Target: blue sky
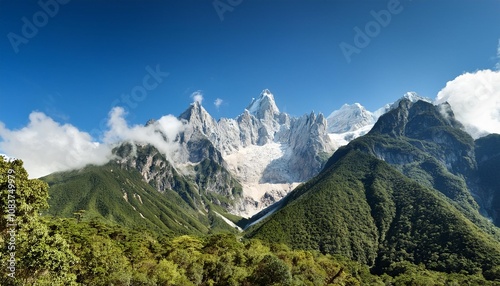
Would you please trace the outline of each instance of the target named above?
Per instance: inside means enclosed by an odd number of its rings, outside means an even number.
[[[126,107],[128,124],[143,124],[149,119],[169,114],[178,115],[189,106],[194,92],[200,91],[204,96],[203,106],[216,118],[237,116],[264,89],[271,89],[281,110],[297,116],[314,111],[327,114],[347,103],[358,102],[372,110],[394,101],[409,90],[433,99],[445,85],[463,73],[494,68],[499,61],[500,15],[500,0],[480,1],[448,0],[433,1],[359,0],[298,1],[272,0],[163,1],[67,0],[16,1],[0,0],[0,121],[8,130],[17,130],[26,126],[33,111],[39,111],[61,124],[70,124],[81,131],[90,133],[98,140],[98,134],[93,132],[108,115],[113,105]],[[350,63],[339,46],[344,43],[355,47],[356,26],[363,31],[381,10],[389,11],[390,21],[370,32],[369,43],[350,56]],[[146,90],[131,106],[124,103],[122,95]],[[150,77],[152,69],[160,72],[160,82]],[[53,15],[47,15],[40,3],[45,3]],[[25,27],[26,20],[38,30],[32,31]],[[223,101],[218,108],[212,103],[218,98]]]
[[[179,115],[193,101],[189,96],[200,89],[205,97],[204,106],[215,117],[235,117],[266,87],[272,91],[281,109],[296,116],[315,110],[328,114],[345,103],[358,102],[373,110],[411,90],[432,98],[446,83],[464,72],[493,67],[500,33],[500,1],[400,1],[401,13],[392,15],[390,23],[379,32],[359,54],[353,54],[349,64],[338,45],[343,42],[353,44],[355,26],[362,28],[374,18],[370,12],[386,9],[389,1],[242,1],[230,11],[224,12],[222,22],[212,1],[125,1],[73,0],[66,4],[59,4],[59,10],[26,44],[20,43],[16,54],[7,35],[12,32],[22,37],[23,16],[33,23],[33,15],[43,9],[34,1],[0,1],[0,94],[3,108],[0,119],[10,129],[20,128],[27,123],[29,114],[35,110],[43,112],[57,121],[70,123],[89,133],[110,110],[112,103],[141,83],[147,72],[145,67],[158,68],[170,75],[133,108],[129,109],[128,121],[138,123],[167,114]],[[213,104],[217,97],[224,101],[218,110]]]

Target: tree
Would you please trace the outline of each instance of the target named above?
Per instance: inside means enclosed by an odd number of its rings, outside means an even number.
[[[76,212],[75,211],[74,215],[78,222],[80,222],[83,218],[85,214],[86,210],[80,210]]]
[[[258,265],[251,277],[252,282],[256,283],[258,285],[290,285],[292,280],[291,272],[288,266],[281,260],[276,256],[271,254],[267,254],[261,261]]]
[[[178,267],[175,263],[169,260],[162,259],[157,265],[154,271],[157,281],[159,285],[187,285],[191,284],[187,278]]]
[[[188,278],[193,284],[198,285],[201,283],[203,276],[202,254],[201,252],[203,244],[201,240],[197,238],[185,235],[173,239],[169,247],[167,259],[171,260],[181,268],[185,270],[185,274]]]
[[[7,262],[14,270],[7,273],[3,271],[0,280],[0,284],[5,285],[74,285],[77,277],[69,271],[71,266],[78,260],[70,250],[67,242],[59,235],[50,235],[49,229],[40,219],[39,212],[48,207],[47,201],[48,197],[48,184],[36,179],[28,179],[28,173],[23,167],[23,162],[19,160],[8,161],[0,156],[0,206],[2,213],[8,213],[0,217],[0,258],[1,269],[7,269]],[[7,261],[7,257],[14,257],[12,262]]]

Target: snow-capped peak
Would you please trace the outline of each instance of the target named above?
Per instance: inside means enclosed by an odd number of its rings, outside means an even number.
[[[389,111],[397,108],[402,100],[408,100],[413,103],[414,103],[420,100],[432,103],[432,100],[428,98],[420,96],[416,92],[410,91],[411,92],[406,92],[403,96],[396,101],[392,103],[387,104],[383,107],[374,112],[374,114],[377,118]]]
[[[261,93],[261,96],[266,96],[271,97],[274,101],[274,98],[272,94],[268,89],[264,89]]]
[[[338,110],[333,111],[327,118],[335,117],[337,115],[342,112],[344,113],[348,111],[348,112],[353,113],[360,113],[364,111],[362,110],[366,110],[362,105],[358,103],[355,103],[351,105],[347,104],[345,104]]]
[[[429,98],[423,97],[418,95],[416,92],[411,91],[406,93],[403,96],[403,98],[409,99],[412,102],[416,102],[420,100],[428,102],[432,102]]]
[[[281,113],[280,112],[275,102],[273,94],[267,89],[264,89],[260,95],[258,99],[253,99],[249,106],[246,108],[250,113],[258,118],[264,118],[267,112],[272,115]]]
[[[342,133],[350,131],[354,131],[360,128],[374,123],[376,119],[371,112],[365,109],[360,103],[355,103],[351,105],[345,104],[338,110],[334,111],[327,117],[328,127],[328,133]]]
[[[194,120],[195,121],[199,121],[203,122],[208,121],[214,121],[214,120],[201,104],[199,101],[195,101],[190,104],[189,108],[182,113],[179,117],[180,119],[184,119],[190,122]]]
[[[432,103],[432,100],[428,98],[420,96],[415,92],[406,92],[402,97],[392,104],[390,106],[388,110],[386,111],[391,110],[397,108],[402,100],[406,99],[413,103],[418,101],[420,100]]]

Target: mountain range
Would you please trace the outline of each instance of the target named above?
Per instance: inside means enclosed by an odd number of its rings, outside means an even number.
[[[344,106],[326,118],[321,114],[310,113],[299,117],[294,117],[279,110],[272,94],[269,90],[264,90],[258,98],[254,98],[241,115],[233,119],[222,118],[217,121],[204,109],[200,102],[195,101],[178,118],[183,124],[183,132],[179,134],[173,143],[178,147],[174,155],[161,152],[162,148],[149,144],[134,142],[124,142],[114,150],[114,162],[130,170],[134,169],[140,173],[144,181],[161,192],[170,189],[182,194],[188,189],[185,199],[196,209],[206,208],[205,202],[198,196],[208,196],[208,201],[222,207],[226,212],[240,216],[249,217],[278,201],[299,184],[306,181],[319,173],[324,164],[337,148],[362,135],[369,131],[380,114],[395,107],[389,104],[373,113],[368,111],[358,103]],[[155,132],[162,134],[165,141],[169,139],[163,132],[161,122],[150,120],[145,125],[154,127]],[[415,101],[422,98],[413,93],[408,93],[403,97]],[[189,183],[179,184],[180,179]]]
[[[438,271],[496,276],[495,267],[500,264],[500,188],[495,176],[500,170],[500,135],[494,134],[474,140],[455,117],[449,103],[435,105],[413,93],[408,93],[398,100],[371,113],[359,104],[345,105],[327,117],[313,112],[297,118],[280,111],[269,91],[265,89],[258,98],[252,100],[243,113],[236,118],[215,120],[199,102],[194,102],[178,117],[184,127],[173,143],[179,146],[173,154],[164,154],[155,145],[124,141],[115,147],[113,160],[103,166],[88,166],[80,170],[52,174],[42,179],[50,185],[49,214],[64,217],[71,217],[84,212],[87,219],[95,218],[137,229],[145,229],[170,235],[228,232],[241,233],[245,237],[286,244],[295,249],[306,249],[343,256],[369,266],[374,273],[398,274],[394,263],[404,261]],[[150,120],[147,125],[160,125],[156,120]]]
[[[293,191],[273,209],[271,214],[264,213],[255,217],[256,223],[251,223],[246,236],[281,242],[302,249],[314,249],[333,254],[340,254],[372,266],[375,271],[382,273],[389,271],[391,263],[404,260],[416,264],[424,264],[427,268],[440,271],[467,272],[487,271],[500,262],[500,231],[484,216],[496,212],[495,203],[486,203],[497,199],[495,186],[476,161],[476,151],[487,164],[495,165],[498,173],[498,147],[492,147],[499,136],[493,135],[475,142],[455,119],[448,103],[436,106],[424,101],[413,102],[404,98],[395,109],[391,110],[380,117],[369,133],[352,141],[335,152],[319,175]],[[494,148],[492,155],[483,155],[484,148]]]

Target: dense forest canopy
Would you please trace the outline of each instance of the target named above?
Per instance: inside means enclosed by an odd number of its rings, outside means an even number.
[[[428,270],[423,264],[416,265],[406,261],[392,261],[383,275],[372,275],[368,266],[337,255],[324,254],[313,250],[293,249],[285,244],[264,242],[258,239],[244,239],[241,234],[224,232],[205,235],[166,235],[142,230],[140,231],[96,219],[87,219],[84,212],[76,213],[74,218],[60,218],[52,216],[41,216],[40,212],[48,208],[48,185],[37,179],[29,179],[21,161],[1,159],[0,166],[1,207],[6,214],[1,216],[0,256],[2,273],[0,280],[0,285],[367,285],[494,285],[500,281],[500,266],[493,267],[488,272],[469,275],[462,273],[447,273]],[[15,215],[7,212],[15,202]],[[16,235],[11,235],[13,228]]]

